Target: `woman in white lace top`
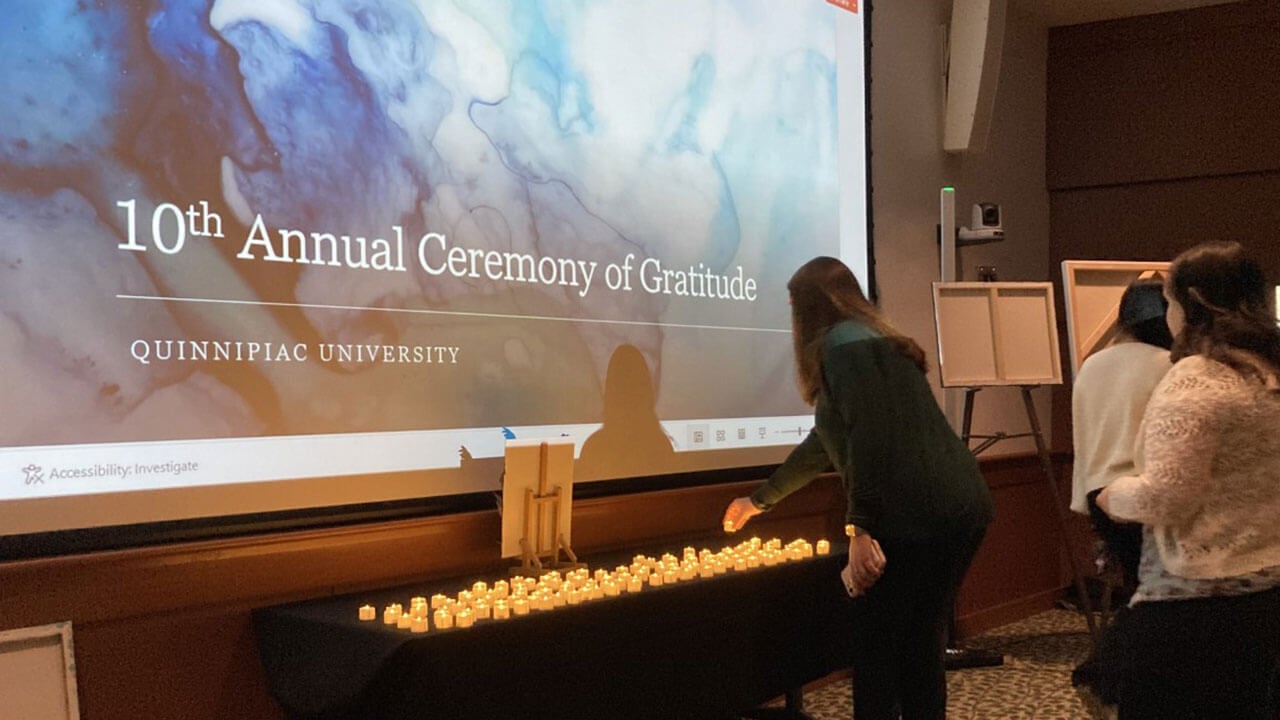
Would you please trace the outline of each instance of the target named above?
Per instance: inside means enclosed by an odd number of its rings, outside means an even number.
[[[1123,630],[1108,642],[1121,645],[1125,668],[1119,689],[1120,719],[1220,718],[1274,720],[1277,716],[1276,680],[1280,671],[1280,329],[1267,301],[1270,289],[1260,269],[1236,243],[1215,243],[1195,247],[1174,260],[1166,286],[1169,326],[1176,336],[1171,356],[1175,364],[1157,388],[1145,413],[1136,449],[1139,474],[1118,478],[1098,496],[1098,505],[1114,518],[1142,523],[1145,528],[1138,588]]]

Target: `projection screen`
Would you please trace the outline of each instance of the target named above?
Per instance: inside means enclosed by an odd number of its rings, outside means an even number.
[[[0,127],[0,534],[11,536],[482,493],[498,490],[504,444],[510,438],[569,437],[576,443],[577,484],[776,464],[812,425],[795,387],[785,281],[813,255],[839,255],[869,284],[865,9],[853,2],[732,0],[17,0],[0,27],[0,92],[8,107]]]

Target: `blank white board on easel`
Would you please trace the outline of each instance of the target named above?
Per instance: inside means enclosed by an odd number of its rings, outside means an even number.
[[[1046,282],[956,282],[933,284],[935,316],[943,387],[968,387],[1058,384],[1062,381],[1052,283]]]
[[[1106,346],[1116,335],[1120,300],[1126,288],[1136,280],[1164,279],[1169,267],[1168,262],[1069,260],[1062,263],[1065,308],[1067,315],[1068,340],[1073,376],[1090,355]]]
[[[70,621],[42,626],[15,629],[0,632],[0,718],[18,720],[79,720],[79,712]]]

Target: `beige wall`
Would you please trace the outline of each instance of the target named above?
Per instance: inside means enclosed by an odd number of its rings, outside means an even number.
[[[873,8],[872,161],[875,271],[881,306],[901,329],[925,346],[936,369],[936,345],[930,284],[940,278],[936,233],[940,187],[956,186],[958,223],[967,225],[970,205],[984,200],[1001,204],[1007,239],[1001,243],[960,250],[960,280],[976,280],[976,265],[996,265],[1001,281],[1057,281],[1049,276],[1049,201],[1045,179],[1045,80],[1047,32],[1033,1],[1010,0],[1002,64],[990,136],[985,151],[962,156],[944,153],[941,147],[943,26],[950,21],[950,0],[878,2]],[[975,406],[974,433],[1023,432],[1029,427],[1019,391],[1008,388],[991,388],[980,393]],[[992,455],[1035,451],[1030,439],[1003,442],[987,452]],[[1051,395],[1044,389],[1034,392],[1041,425],[1048,431]],[[939,374],[931,373],[936,387]]]

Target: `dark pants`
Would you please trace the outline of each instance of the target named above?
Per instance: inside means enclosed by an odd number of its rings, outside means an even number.
[[[901,542],[879,540],[887,560],[883,575],[864,595],[852,602],[854,616],[853,691],[854,719],[863,720],[913,720],[938,720],[946,716],[945,652],[950,621],[958,588],[985,534],[985,529],[947,535],[928,542]]]
[[[1277,716],[1277,673],[1280,669],[1280,588],[1240,596],[1137,603],[1105,640],[1099,654],[1122,653],[1124,667],[1118,686],[1119,720],[1195,720],[1217,718],[1236,720],[1274,720]]]
[[[1124,596],[1126,600],[1136,588],[1141,555],[1143,533],[1142,524],[1117,521],[1111,518],[1097,506],[1096,499],[1102,490],[1097,490],[1087,494],[1086,499],[1092,529],[1103,542],[1107,552],[1114,558],[1122,573]]]

